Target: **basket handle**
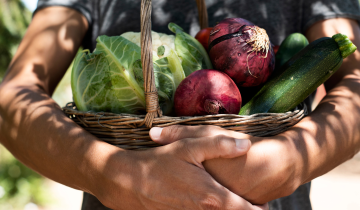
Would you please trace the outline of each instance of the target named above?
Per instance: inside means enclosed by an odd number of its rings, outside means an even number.
[[[198,11],[198,15],[200,27],[202,29],[209,27],[208,22],[208,15],[206,6],[205,1],[206,0],[196,0]]]
[[[147,113],[143,122],[139,126],[145,125],[147,127],[151,129],[154,118],[162,116],[162,112],[159,105],[158,100],[158,94],[155,83],[155,79],[153,67],[152,56],[152,47],[151,24],[151,18],[152,4],[151,0],[141,0],[141,13],[140,11],[141,19],[141,60],[143,69],[144,85],[145,96],[146,104],[146,111]],[[196,0],[198,10],[200,26],[202,28],[208,27],[208,17],[205,2],[205,0]]]

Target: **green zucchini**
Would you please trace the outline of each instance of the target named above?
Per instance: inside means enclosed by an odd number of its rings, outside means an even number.
[[[309,43],[307,39],[303,34],[299,33],[293,33],[288,36],[285,39],[280,45],[275,57],[276,63],[275,68],[278,69],[296,54],[308,45]]]
[[[343,59],[354,52],[357,48],[345,35],[337,34],[331,38],[327,37],[321,38],[312,42],[306,47],[288,61],[279,69],[282,73],[268,80],[257,94],[247,103],[242,107],[239,114],[242,115],[248,115],[258,113],[282,113],[292,110],[329,78],[341,66]]]

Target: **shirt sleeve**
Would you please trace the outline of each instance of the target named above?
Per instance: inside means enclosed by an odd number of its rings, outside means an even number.
[[[90,1],[86,0],[77,0],[79,1],[73,0],[38,0],[38,2],[36,10],[35,9],[34,14],[39,10],[46,7],[53,6],[62,6],[74,9],[84,15],[90,25],[92,24],[93,18],[92,20],[91,6]]]
[[[333,18],[349,18],[357,20],[359,23],[360,19],[360,8],[358,0],[316,0],[318,1],[310,0],[304,0],[303,15],[302,27],[303,33],[312,25],[316,22],[322,20]]]

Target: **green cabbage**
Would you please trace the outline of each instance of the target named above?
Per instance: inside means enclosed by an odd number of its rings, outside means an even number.
[[[145,113],[145,105],[144,82],[141,62],[140,33],[135,33],[131,32],[120,36],[107,37],[109,36],[98,36],[96,48],[92,54],[88,49],[78,53],[75,59],[72,71],[71,80],[71,85],[75,104],[80,111],[106,111],[116,113],[131,113],[138,114]],[[182,29],[174,24],[170,24],[176,34],[176,39],[168,35],[152,32],[154,46],[158,49],[153,49],[153,65],[155,77],[155,81],[159,96],[160,107],[166,115],[172,114],[173,110],[173,102],[176,89],[180,82],[189,74],[197,70],[207,68],[212,68],[211,63],[206,52],[201,45],[194,38],[182,31]]]
[[[181,59],[183,60],[182,65],[185,72],[186,76],[190,75],[194,71],[202,69],[213,69],[212,64],[205,49],[195,38],[184,32],[182,28],[177,25],[173,23],[169,23],[168,28],[176,34],[175,44],[176,48],[176,51]]]

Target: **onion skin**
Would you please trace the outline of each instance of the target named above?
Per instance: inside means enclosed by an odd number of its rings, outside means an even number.
[[[177,116],[195,116],[219,114],[238,114],[240,110],[242,101],[240,92],[233,80],[229,76],[222,72],[215,70],[205,69],[196,71],[191,74],[182,81],[175,92],[174,103],[175,112]]]
[[[210,34],[209,45],[209,56],[216,70],[222,71],[229,75],[235,82],[238,86],[247,87],[251,87],[260,85],[266,82],[266,81],[273,71],[275,67],[275,55],[271,44],[269,44],[268,53],[264,51],[254,52],[250,40],[255,33],[250,29],[256,27],[253,23],[241,18],[229,18],[223,20],[214,27]],[[218,42],[217,38],[240,31],[243,34]]]

